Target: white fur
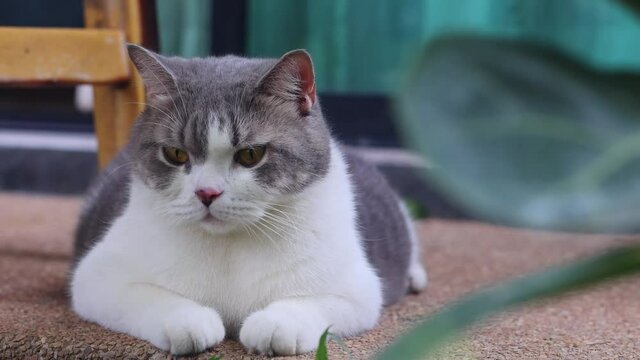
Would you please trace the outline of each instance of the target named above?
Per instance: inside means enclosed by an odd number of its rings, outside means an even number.
[[[426,288],[428,281],[428,275],[420,260],[420,246],[414,225],[413,224],[408,210],[404,204],[400,202],[400,208],[403,214],[410,237],[412,247],[409,266],[409,287],[412,292],[420,292]]]
[[[134,177],[128,206],[99,243],[81,260],[74,274],[71,287],[73,308],[81,317],[109,328],[147,340],[158,347],[176,354],[199,352],[220,342],[226,334],[237,337],[249,351],[265,354],[291,355],[314,350],[323,331],[329,327],[333,333],[346,336],[357,334],[374,326],[380,314],[382,301],[381,284],[367,260],[357,231],[354,200],[345,162],[338,147],[332,144],[332,156],[328,175],[298,195],[282,200],[254,185],[250,170],[219,165],[228,162],[234,151],[211,149],[217,158],[180,179],[162,196]],[[192,194],[198,186],[221,186],[225,193],[211,205],[210,213],[220,219],[221,223],[201,224],[206,210]],[[250,192],[253,198],[240,196]],[[274,220],[260,222],[266,216]],[[171,221],[172,215],[180,221]]]

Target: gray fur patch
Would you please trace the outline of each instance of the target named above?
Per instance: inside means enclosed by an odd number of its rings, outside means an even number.
[[[123,211],[128,201],[131,166],[131,161],[128,156],[124,149],[100,175],[98,179],[94,181],[86,197],[75,234],[73,267],[105,233],[113,222]]]
[[[376,168],[345,148],[345,153],[355,190],[358,219],[365,249],[369,260],[376,270],[383,283],[385,305],[392,304],[407,293],[409,284],[408,273],[410,264],[411,252],[415,251],[407,224],[409,224],[399,205],[399,200],[384,177]]]

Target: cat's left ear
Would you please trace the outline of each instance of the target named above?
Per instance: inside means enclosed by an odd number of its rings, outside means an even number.
[[[283,55],[276,64],[260,81],[258,86],[260,91],[266,94],[271,95],[288,102],[295,102],[298,106],[299,110],[302,115],[308,115],[312,107],[316,102],[316,89],[313,65],[311,58],[308,52],[304,50],[295,50]]]

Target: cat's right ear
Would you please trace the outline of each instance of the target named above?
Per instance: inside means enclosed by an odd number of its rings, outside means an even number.
[[[162,56],[154,53],[140,46],[133,44],[127,44],[127,48],[130,59],[135,66],[143,81],[145,89],[146,102],[160,102],[171,97],[176,92],[177,86],[176,80],[174,75],[162,62]]]

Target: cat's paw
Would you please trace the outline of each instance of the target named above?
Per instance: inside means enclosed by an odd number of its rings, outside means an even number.
[[[173,355],[182,355],[201,352],[219,343],[224,339],[225,331],[224,326],[220,317],[213,309],[201,306],[190,306],[176,309],[165,319],[164,326],[164,338],[160,347],[171,352]]]
[[[303,316],[295,316],[291,312],[279,311],[272,309],[266,309],[254,313],[246,319],[240,331],[239,338],[244,347],[251,353],[257,353],[265,355],[296,355],[312,351],[317,348],[318,342],[323,330],[319,326]]]
[[[409,284],[411,292],[415,293],[419,293],[423,291],[426,287],[428,282],[428,277],[427,273],[425,269],[419,262],[414,262],[416,263],[411,264],[409,271]]]

